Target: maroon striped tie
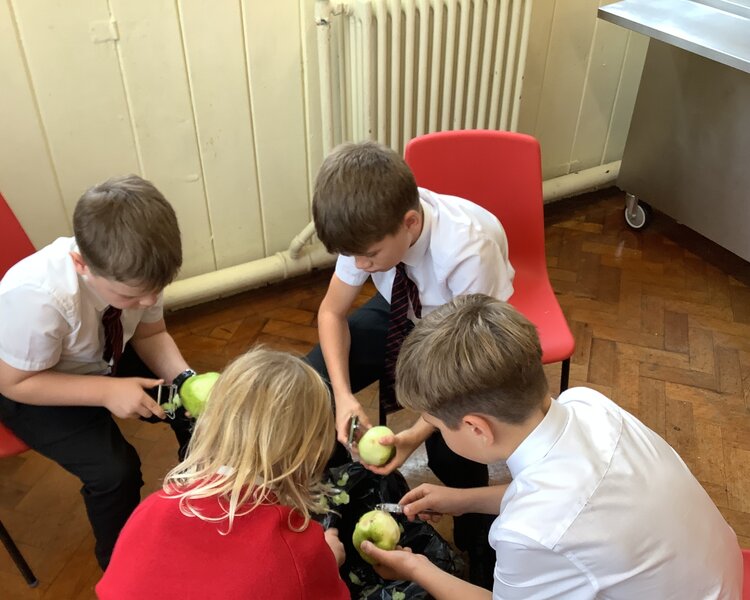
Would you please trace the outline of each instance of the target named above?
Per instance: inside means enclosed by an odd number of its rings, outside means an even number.
[[[414,324],[408,317],[410,303],[416,318],[421,318],[421,304],[416,284],[407,275],[404,263],[399,263],[396,267],[396,272],[391,294],[391,310],[385,348],[385,357],[384,372],[380,382],[380,405],[381,415],[398,409],[399,405],[395,396],[395,371],[398,355],[402,344],[407,335],[413,329]]]
[[[102,323],[104,328],[105,338],[105,344],[103,356],[103,360],[111,364],[111,374],[114,375],[117,369],[117,365],[122,354],[123,348],[123,328],[121,320],[122,309],[109,306],[102,315]]]

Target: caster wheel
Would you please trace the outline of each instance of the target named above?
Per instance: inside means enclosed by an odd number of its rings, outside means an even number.
[[[626,207],[624,210],[624,215],[626,223],[631,229],[638,230],[644,229],[651,222],[652,212],[651,207],[647,204],[645,202],[639,201],[635,208],[634,212],[632,212]]]

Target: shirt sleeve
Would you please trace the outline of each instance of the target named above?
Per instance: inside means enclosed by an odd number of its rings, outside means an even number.
[[[571,600],[594,599],[597,592],[586,573],[565,556],[552,550],[525,536],[511,532],[506,532],[495,543],[497,558],[493,600],[539,600],[550,599]]]
[[[41,371],[51,368],[60,361],[64,337],[70,333],[71,328],[62,308],[46,290],[32,285],[24,285],[0,294],[0,359],[12,367],[23,371]]]
[[[507,248],[501,248],[496,241],[487,238],[476,240],[461,251],[459,261],[447,277],[447,284],[452,293],[453,297],[476,293],[482,293],[504,301],[508,300],[513,294],[513,283],[514,271],[508,259]]]
[[[336,264],[335,273],[340,280],[346,284],[355,287],[363,286],[369,277],[368,273],[356,267],[354,257],[339,255]]]

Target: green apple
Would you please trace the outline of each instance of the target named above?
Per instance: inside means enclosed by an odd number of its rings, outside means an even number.
[[[392,457],[395,452],[395,447],[391,445],[382,445],[379,440],[384,437],[394,435],[393,431],[389,428],[385,426],[376,426],[369,429],[360,439],[357,443],[359,456],[364,463],[376,466],[381,466],[387,463]]]
[[[363,559],[370,564],[376,564],[375,560],[360,549],[361,544],[368,539],[379,548],[385,550],[391,550],[395,549],[400,538],[401,532],[398,524],[394,518],[388,513],[380,510],[374,510],[366,513],[360,518],[353,532],[352,540],[355,548]]]
[[[179,395],[182,406],[196,419],[203,411],[210,392],[213,386],[220,375],[218,372],[208,372],[190,377],[182,384]]]

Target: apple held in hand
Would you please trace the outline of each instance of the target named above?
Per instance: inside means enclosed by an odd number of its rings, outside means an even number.
[[[211,389],[220,375],[218,372],[206,372],[189,378],[183,383],[179,393],[180,401],[185,410],[190,413],[192,417],[197,418],[203,411]]]
[[[363,542],[369,540],[379,548],[385,550],[391,550],[395,549],[400,538],[400,529],[398,524],[394,518],[388,513],[380,510],[373,510],[362,515],[354,529],[352,540],[355,548],[363,559],[370,564],[376,564],[374,559],[362,551],[360,547]]]
[[[360,457],[362,461],[370,465],[381,466],[387,463],[392,457],[395,452],[395,447],[391,445],[382,445],[379,440],[384,437],[394,435],[393,431],[389,428],[385,426],[375,426],[368,430],[357,443],[358,451]]]

